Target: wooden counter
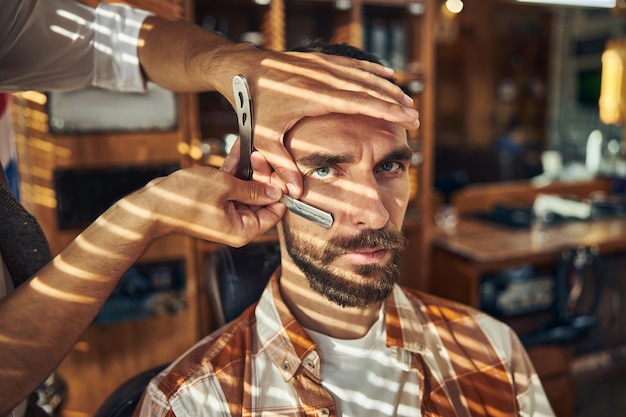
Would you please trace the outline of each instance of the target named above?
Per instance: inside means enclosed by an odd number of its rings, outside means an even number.
[[[480,279],[486,273],[526,264],[539,265],[547,265],[556,263],[558,255],[565,248],[585,246],[597,246],[601,254],[605,254],[626,251],[626,217],[583,221],[575,221],[547,227],[541,236],[527,229],[514,229],[488,222],[463,218],[454,230],[447,232],[440,229],[433,232],[433,277],[431,288],[433,293],[478,307]]]
[[[612,219],[563,223],[548,227],[542,240],[528,229],[513,228],[486,221],[475,220],[471,213],[488,212],[497,204],[509,206],[531,205],[539,194],[567,195],[585,198],[594,193],[611,193],[611,183],[608,179],[600,178],[576,182],[555,182],[540,184],[527,181],[521,181],[471,185],[455,193],[452,198],[452,203],[461,218],[459,224],[449,232],[435,228],[432,233],[432,278],[429,286],[433,293],[477,307],[480,279],[483,274],[526,264],[543,265],[554,263],[560,251],[567,247],[599,245],[605,251],[618,251],[626,248],[626,219]]]

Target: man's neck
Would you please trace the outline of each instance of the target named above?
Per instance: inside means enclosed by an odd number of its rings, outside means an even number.
[[[293,264],[283,262],[280,280],[280,287],[282,296],[294,316],[302,327],[339,339],[356,339],[364,336],[377,319],[381,306],[380,302],[364,308],[349,308],[341,307],[310,288],[307,279]]]

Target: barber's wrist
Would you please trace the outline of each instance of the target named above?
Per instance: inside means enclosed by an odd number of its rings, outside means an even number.
[[[200,65],[192,65],[191,68],[203,68],[202,75],[210,86],[228,99],[232,103],[234,99],[232,91],[232,80],[235,75],[242,74],[250,79],[250,68],[259,64],[263,51],[251,44],[245,43],[232,43],[221,43],[214,47],[203,56],[196,58],[201,60]]]
[[[147,195],[147,188],[142,188],[116,202],[112,207],[103,214],[102,218],[112,229],[113,233],[119,234],[123,241],[128,244],[137,245],[143,248],[147,247],[153,240],[168,233],[160,223],[157,214],[157,208],[153,205],[159,203],[154,198]]]

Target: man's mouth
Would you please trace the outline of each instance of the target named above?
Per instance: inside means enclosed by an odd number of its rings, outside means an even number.
[[[406,242],[400,233],[386,230],[367,230],[356,236],[350,237],[335,237],[330,239],[327,243],[326,249],[321,261],[329,264],[335,260],[340,258],[344,261],[354,265],[368,265],[382,262],[387,260],[392,257],[394,252],[404,247]]]
[[[345,252],[342,257],[348,261],[353,264],[362,265],[377,263],[383,261],[388,255],[390,250],[382,247],[377,247],[375,248],[365,248],[357,249]]]

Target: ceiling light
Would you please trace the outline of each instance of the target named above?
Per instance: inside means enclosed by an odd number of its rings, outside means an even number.
[[[456,14],[456,13],[460,13],[462,10],[464,5],[462,1],[460,0],[446,0],[445,5],[446,9],[450,12]]]
[[[583,7],[611,8],[616,7],[616,0],[517,0],[518,2],[525,3],[531,3],[549,5],[574,6]]]
[[[410,2],[408,6],[408,12],[412,15],[422,15],[424,12],[424,7],[423,3],[419,2]]]
[[[335,7],[339,10],[350,10],[350,9],[352,6],[351,0],[336,0],[335,3]]]

